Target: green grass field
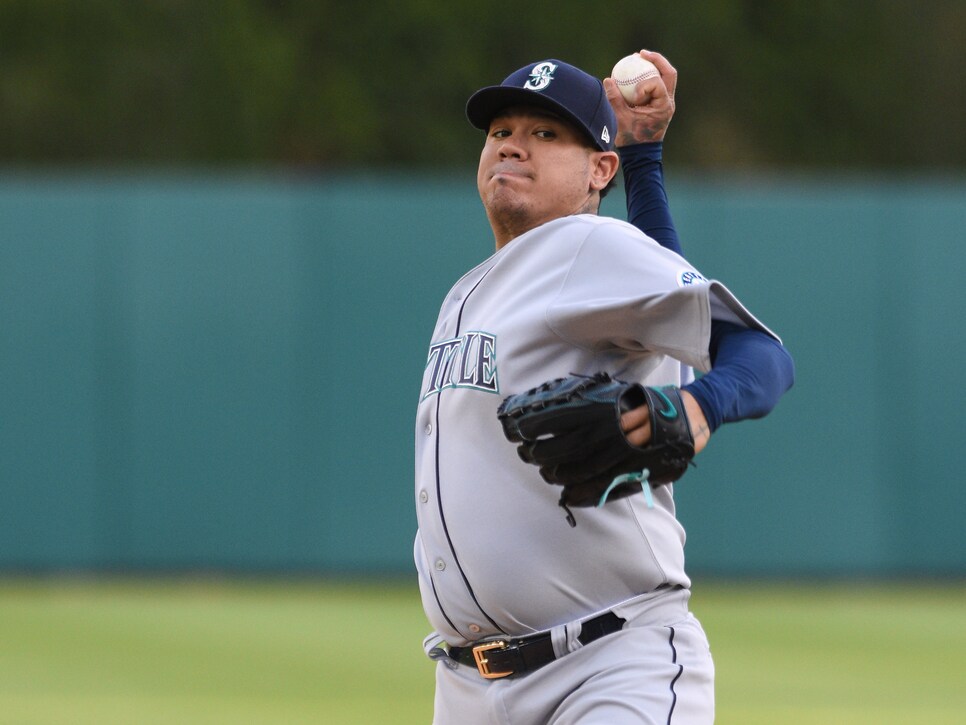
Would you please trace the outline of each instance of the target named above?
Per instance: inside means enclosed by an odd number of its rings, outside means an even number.
[[[289,583],[222,580],[124,580],[0,579],[0,723],[33,724],[260,723],[402,724],[430,722],[434,667],[423,655],[419,644],[427,630],[415,589],[410,584],[297,582]],[[691,604],[709,633],[717,668],[718,724],[966,723],[966,585],[750,585],[698,584]]]

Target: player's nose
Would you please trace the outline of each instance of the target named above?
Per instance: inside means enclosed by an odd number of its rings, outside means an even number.
[[[517,137],[511,135],[504,138],[499,148],[499,154],[501,159],[510,158],[524,158],[526,155],[526,150],[524,146]]]

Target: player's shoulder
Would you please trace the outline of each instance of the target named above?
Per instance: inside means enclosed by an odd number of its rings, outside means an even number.
[[[577,224],[583,225],[586,241],[596,247],[609,249],[613,253],[624,253],[663,257],[670,255],[678,257],[676,253],[666,249],[655,240],[630,223],[613,217],[586,214],[573,217]]]
[[[593,235],[594,239],[605,240],[613,239],[622,242],[635,244],[662,249],[661,245],[642,231],[628,222],[617,218],[607,216],[588,214],[583,214],[572,217],[577,223],[583,225],[588,235]]]
[[[666,248],[630,223],[612,217],[589,215],[573,216],[574,224],[582,225],[583,239],[580,255],[586,259],[593,258],[605,261],[610,267],[627,272],[634,270],[639,273],[643,271],[658,278],[673,282],[672,286],[683,287],[705,284],[709,281],[683,257],[676,252]]]
[[[603,229],[608,230],[614,233],[620,233],[647,238],[645,234],[629,223],[620,219],[610,216],[586,213],[588,214],[579,214],[568,217],[568,220],[577,225],[583,225],[589,230]]]

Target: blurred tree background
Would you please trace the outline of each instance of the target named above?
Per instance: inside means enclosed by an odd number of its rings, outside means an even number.
[[[675,165],[707,169],[815,169],[952,171],[966,168],[966,3],[961,0],[826,0],[796,1],[711,0],[683,3],[606,2],[446,3],[430,0],[348,2],[343,0],[4,0],[0,5],[0,164],[7,166],[194,166],[293,167],[322,172],[351,166],[440,168],[476,162],[477,146],[461,112],[468,94],[533,60],[557,56],[604,77],[619,57],[644,46],[664,53],[680,71],[678,106],[667,153]]]

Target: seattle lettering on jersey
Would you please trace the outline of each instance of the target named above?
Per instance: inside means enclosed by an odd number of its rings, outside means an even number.
[[[422,397],[423,400],[447,388],[469,388],[494,393],[499,393],[496,358],[496,339],[495,335],[479,331],[470,331],[460,337],[431,344],[426,368],[429,372],[426,388]]]

